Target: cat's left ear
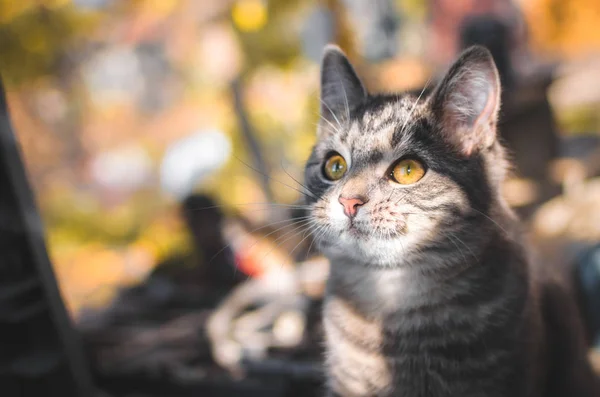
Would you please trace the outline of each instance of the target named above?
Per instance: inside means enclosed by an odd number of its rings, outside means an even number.
[[[367,93],[362,83],[348,59],[339,47],[331,44],[325,48],[321,64],[321,90],[320,94],[321,106],[321,115],[329,120],[333,120],[338,121],[348,117],[351,110],[363,101]]]
[[[480,46],[475,46],[466,50],[453,65],[430,98],[431,108],[441,124],[442,133],[445,139],[455,146],[465,156],[469,156],[492,145],[496,139],[496,126],[499,112],[501,87],[498,72],[492,57],[488,50]]]

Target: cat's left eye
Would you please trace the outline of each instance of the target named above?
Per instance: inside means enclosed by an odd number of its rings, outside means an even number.
[[[341,179],[347,171],[347,164],[344,158],[340,155],[336,153],[332,153],[327,159],[324,165],[323,169],[323,173],[326,178],[332,181],[335,181]]]
[[[417,182],[422,179],[425,174],[425,167],[420,161],[413,159],[404,159],[397,162],[391,169],[390,173],[390,177],[394,182],[405,185],[413,184]]]

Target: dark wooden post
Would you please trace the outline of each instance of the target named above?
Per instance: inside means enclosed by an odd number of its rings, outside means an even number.
[[[25,171],[17,141],[11,127],[3,84],[0,80],[0,341],[0,382],[3,396],[33,397],[38,396],[94,396],[94,390],[78,335],[73,326],[63,303],[46,248],[43,225]]]

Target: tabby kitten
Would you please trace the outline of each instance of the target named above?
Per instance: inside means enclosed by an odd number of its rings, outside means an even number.
[[[576,307],[569,295],[548,269],[535,270],[529,263],[518,221],[501,196],[501,186],[507,167],[504,151],[496,136],[500,91],[498,72],[488,51],[480,46],[465,51],[434,90],[425,97],[408,94],[369,96],[343,52],[330,45],[323,56],[321,82],[321,121],[318,128],[318,140],[306,165],[305,180],[315,198],[308,199],[319,245],[332,264],[324,310],[327,383],[330,396],[484,397],[553,396],[600,396],[596,380],[586,357],[586,348]]]

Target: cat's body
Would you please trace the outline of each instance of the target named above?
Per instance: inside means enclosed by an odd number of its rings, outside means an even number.
[[[447,280],[433,281],[425,276],[396,269],[360,270],[361,265],[349,267],[347,262],[340,266],[335,264],[333,269],[345,268],[344,274],[334,273],[330,283],[324,314],[324,322],[328,337],[328,367],[335,369],[331,374],[332,388],[341,391],[344,396],[396,395],[401,396],[522,396],[527,387],[524,375],[528,368],[535,369],[525,364],[529,355],[539,353],[538,332],[528,335],[532,328],[539,329],[539,319],[527,314],[536,312],[530,306],[533,302],[527,299],[529,292],[526,275],[519,269],[506,269],[510,260],[523,263],[519,252],[513,252],[505,246],[491,243],[478,259],[488,262],[483,266],[474,263],[457,277],[449,274]],[[369,295],[361,297],[353,291],[359,285]],[[520,341],[531,339],[529,346]]]
[[[586,359],[586,348],[575,304],[548,268],[532,268],[518,221],[502,199],[500,187],[506,168],[503,149],[495,138],[495,126],[499,103],[499,81],[488,51],[476,47],[461,57],[437,89],[426,99],[410,95],[368,96],[345,57],[338,50],[329,48],[323,62],[322,87],[322,116],[318,142],[306,167],[306,183],[313,195],[312,214],[317,226],[314,233],[332,264],[324,311],[328,389],[331,396],[482,397],[600,396],[597,382]]]

